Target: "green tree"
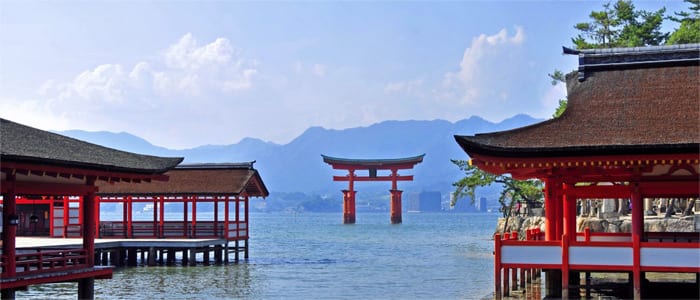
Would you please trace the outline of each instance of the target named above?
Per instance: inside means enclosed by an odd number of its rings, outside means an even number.
[[[700,0],[684,0],[691,4],[690,11],[675,12],[675,16],[668,17],[669,20],[679,23],[680,27],[670,34],[667,43],[668,44],[700,43]]]
[[[603,5],[603,11],[592,11],[589,16],[592,21],[579,23],[573,27],[581,32],[571,40],[577,49],[611,48],[614,47],[630,47],[654,45],[659,45],[664,43],[669,34],[661,32],[661,25],[664,19],[665,7],[654,12],[650,12],[642,10],[636,10],[634,5],[631,0],[626,1],[619,0],[613,4],[607,3]]]
[[[470,199],[470,203],[474,203],[476,188],[479,187],[489,186],[494,183],[503,185],[503,189],[501,192],[498,200],[501,205],[501,211],[510,212],[513,204],[519,201],[532,205],[537,202],[542,202],[543,196],[542,188],[544,184],[539,180],[534,179],[528,180],[519,180],[513,179],[509,174],[496,175],[483,171],[472,165],[466,160],[458,160],[452,159],[451,162],[458,166],[460,170],[465,172],[465,177],[453,184],[455,190],[451,205],[454,206],[457,200],[468,196]]]
[[[562,71],[555,69],[555,70],[552,74],[548,74],[548,75],[551,79],[551,83],[553,86],[558,84],[561,83],[566,83],[565,75]],[[552,118],[557,118],[562,115],[565,110],[567,106],[568,100],[565,98],[561,99],[559,99],[559,106],[558,106],[553,114]]]
[[[591,12],[589,16],[592,20],[591,22],[586,22],[578,23],[573,27],[581,32],[581,33],[571,40],[578,49],[605,48],[614,47],[614,42],[619,34],[619,30],[615,29],[619,26],[619,21],[616,14],[616,11],[610,7],[610,2],[603,5],[604,10]]]

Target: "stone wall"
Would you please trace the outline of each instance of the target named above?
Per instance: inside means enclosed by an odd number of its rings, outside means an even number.
[[[644,232],[700,232],[700,214],[692,216],[667,218],[659,217],[645,217]],[[628,217],[618,217],[603,219],[595,217],[577,217],[577,231],[582,232],[586,227],[590,228],[591,232],[607,232],[614,233],[631,231],[631,219]],[[527,217],[519,216],[511,216],[508,220],[506,232],[510,232],[517,231],[520,239],[524,239],[527,229],[539,227],[543,233],[545,229],[545,221],[544,217],[538,216],[531,216]],[[495,233],[503,233],[506,220],[506,218],[499,218]]]

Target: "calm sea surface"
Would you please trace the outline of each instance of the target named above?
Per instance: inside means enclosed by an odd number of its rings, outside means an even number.
[[[232,299],[311,299],[479,299],[489,294],[493,287],[493,243],[490,239],[496,224],[498,214],[407,213],[403,213],[403,225],[389,225],[389,213],[359,213],[355,225],[342,225],[342,213],[332,214],[297,213],[251,214],[250,260],[225,266],[169,267],[139,267],[116,269],[112,280],[96,280],[95,293],[97,299]],[[32,287],[27,291],[17,293],[18,299],[27,298],[75,299],[77,290],[75,282]]]

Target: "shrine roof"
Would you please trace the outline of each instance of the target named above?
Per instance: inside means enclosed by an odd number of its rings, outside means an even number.
[[[697,85],[700,80],[700,44],[664,46],[624,49],[620,48],[600,50],[569,51],[568,54],[579,54],[579,70],[567,75],[568,107],[560,117],[532,125],[511,130],[465,136],[455,135],[456,142],[470,155],[475,154],[505,157],[546,157],[677,153],[700,153],[700,90]]]
[[[333,165],[354,165],[358,166],[371,167],[388,166],[395,165],[416,164],[422,162],[423,158],[426,154],[422,154],[417,156],[403,158],[381,159],[362,159],[340,158],[328,156],[322,154],[323,162]]]
[[[80,168],[103,171],[145,174],[160,174],[174,167],[182,161],[182,157],[161,157],[139,154],[113,149],[27,126],[0,118],[0,160],[4,163],[10,162],[49,165],[61,167]]]
[[[125,183],[98,183],[99,190],[98,195],[205,195],[239,195],[246,194],[253,197],[267,197],[269,193],[259,173],[253,166],[253,161],[243,163],[224,163],[190,164],[180,165],[164,174],[170,177],[167,182],[155,182],[145,185],[132,185]]]

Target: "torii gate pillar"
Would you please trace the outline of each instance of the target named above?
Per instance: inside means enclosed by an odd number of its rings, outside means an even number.
[[[398,224],[402,223],[402,213],[401,200],[402,190],[391,189],[390,191],[391,195],[390,212],[391,224]]]
[[[343,194],[343,201],[344,205],[343,209],[344,219],[344,224],[354,224],[356,220],[356,212],[355,199],[356,191],[350,190],[342,190]]]

